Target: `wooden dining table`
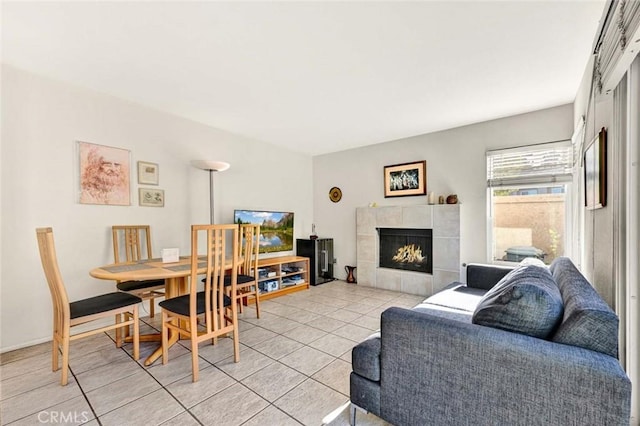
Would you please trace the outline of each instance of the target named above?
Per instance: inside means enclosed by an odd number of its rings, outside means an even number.
[[[178,262],[168,263],[163,263],[161,258],[105,265],[93,269],[89,272],[92,277],[105,280],[126,281],[137,281],[159,279],[165,279],[165,299],[179,296],[188,293],[188,278],[191,273],[191,256],[181,256]],[[147,366],[151,365],[163,354],[161,345],[143,362]],[[161,341],[161,333],[140,336],[140,341]],[[169,346],[175,344],[180,338],[179,333],[172,333],[170,329]],[[203,257],[198,266],[198,272],[204,274],[206,270],[206,261]],[[228,267],[232,267],[230,261]]]

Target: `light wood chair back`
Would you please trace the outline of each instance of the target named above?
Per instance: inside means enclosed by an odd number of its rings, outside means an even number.
[[[225,293],[225,272],[230,270],[230,284],[231,294],[236,294],[237,274],[239,263],[239,232],[237,225],[191,225],[191,256],[190,293],[186,295],[165,300],[160,303],[162,314],[163,364],[168,362],[169,331],[186,335],[191,339],[192,365],[192,377],[194,382],[198,380],[198,343],[210,339],[215,343],[218,337],[232,333],[234,344],[234,361],[239,362],[239,344],[237,310],[237,304]],[[199,291],[200,280],[197,278],[201,275],[205,275],[203,291]],[[199,252],[199,246],[205,246],[204,252]],[[231,258],[226,257],[230,254]]]
[[[52,228],[38,228],[36,231],[41,261],[43,269],[51,295],[53,307],[54,321],[54,333],[61,330],[63,324],[70,322],[70,312],[68,296],[64,284],[59,268],[57,258],[54,242]]]
[[[113,225],[112,230],[114,257],[114,263],[131,262],[147,259],[153,259],[152,251],[150,229],[150,225]],[[124,249],[123,257],[121,261],[121,248]]]
[[[115,263],[128,262],[134,262],[153,258],[151,240],[150,225],[114,225],[112,228],[112,237]],[[164,296],[165,285],[164,280],[149,280],[145,281],[136,281],[118,282],[116,287],[120,290],[137,296],[145,300],[149,300],[149,316],[154,319],[155,313],[155,298]]]
[[[257,275],[257,268],[259,252],[260,225],[250,224],[241,224],[239,227],[239,236],[241,244],[241,251],[240,255],[242,260],[241,273],[247,275]]]
[[[51,294],[53,309],[52,370],[56,372],[59,368],[59,351],[62,351],[62,366],[61,385],[66,385],[68,381],[69,346],[71,341],[110,330],[116,329],[116,347],[122,347],[121,329],[133,326],[133,350],[135,360],[139,358],[139,337],[138,304],[142,301],[138,297],[122,293],[112,293],[93,297],[69,303],[67,292],[59,269],[55,247],[52,228],[36,228],[36,233],[42,266]],[[116,316],[116,323],[71,335],[71,327],[107,317],[112,318]]]
[[[259,253],[260,231],[260,225],[254,224],[239,224],[240,254],[242,262],[239,273],[238,284],[238,292],[241,298],[245,299],[248,296],[253,296],[255,301],[257,318],[260,318],[260,291],[258,285],[258,265]]]

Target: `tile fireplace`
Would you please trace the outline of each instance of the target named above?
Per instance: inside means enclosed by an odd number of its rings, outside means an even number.
[[[369,207],[356,208],[356,218],[358,285],[367,286],[425,296],[429,296],[445,287],[453,281],[460,281],[461,272],[460,253],[460,213],[461,205],[423,205]],[[421,229],[431,230],[431,249],[427,252],[424,247],[413,241],[408,241],[395,248],[392,256],[399,256],[398,259],[415,256],[414,260],[424,257],[431,263],[426,271],[420,270],[426,266],[420,263],[420,269],[414,264],[409,267],[391,268],[380,263],[381,252],[379,228],[416,230]]]

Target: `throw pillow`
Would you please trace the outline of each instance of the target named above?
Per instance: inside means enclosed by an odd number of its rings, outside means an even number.
[[[557,326],[561,322],[563,315],[563,301],[559,290],[548,269],[526,264],[517,268],[510,272],[495,286],[485,294],[477,306],[472,317],[472,323],[497,328],[545,339],[551,336]]]

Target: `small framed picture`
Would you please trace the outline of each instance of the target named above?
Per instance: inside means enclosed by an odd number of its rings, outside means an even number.
[[[142,184],[159,185],[159,168],[158,164],[148,162],[138,161],[138,183]]]
[[[164,207],[164,190],[152,188],[139,188],[139,206],[160,207]]]
[[[607,163],[606,159],[607,151],[607,138],[606,129],[602,128],[598,134],[592,141],[584,153],[584,178],[585,200],[585,207],[591,210],[606,207],[607,169]]]
[[[387,166],[384,167],[384,198],[393,197],[426,195],[426,160],[410,163],[406,163]]]

